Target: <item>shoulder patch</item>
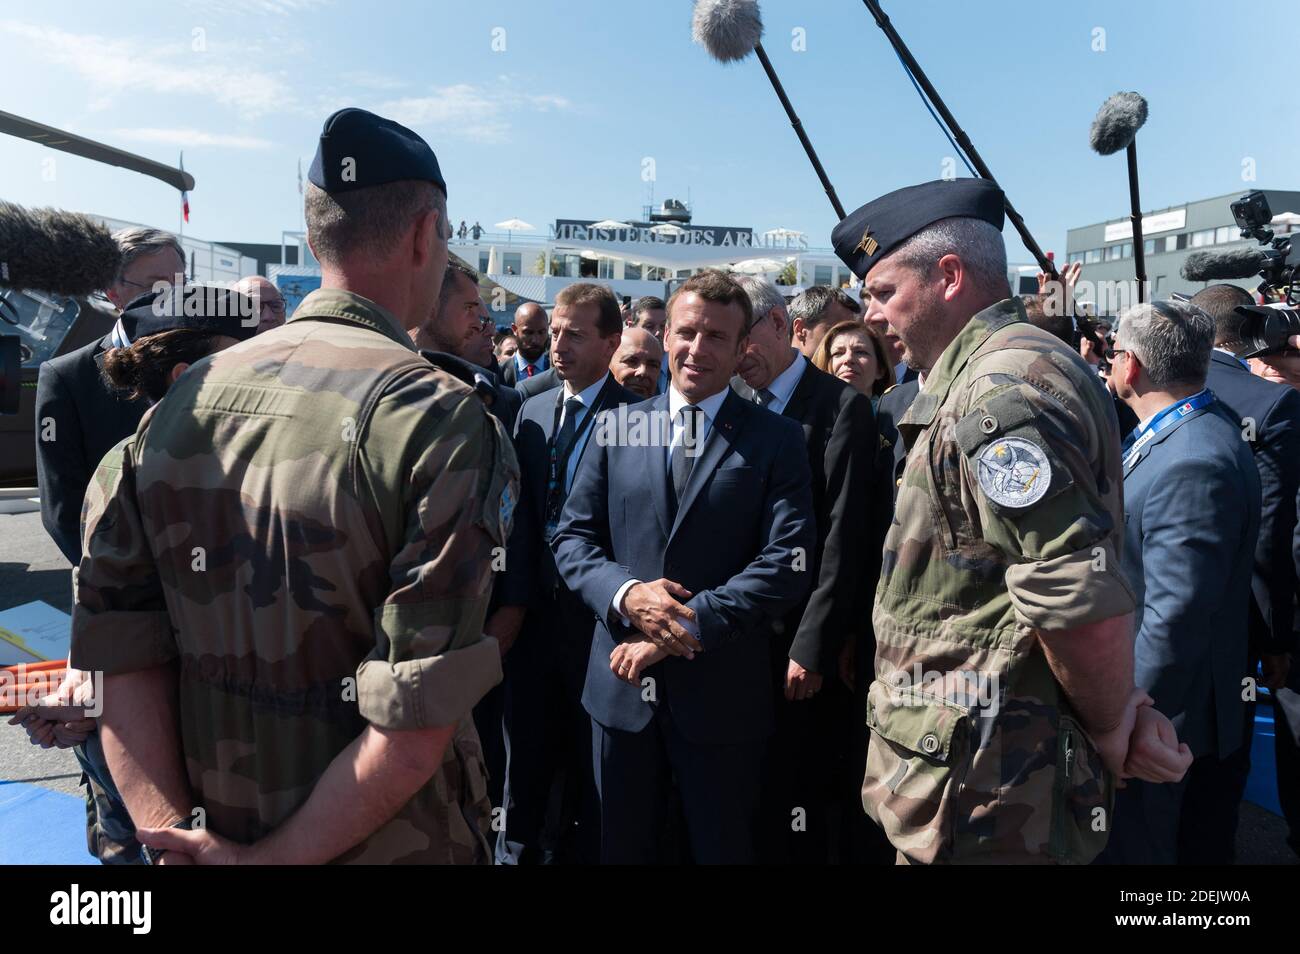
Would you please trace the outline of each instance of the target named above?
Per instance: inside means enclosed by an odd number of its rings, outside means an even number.
[[[978,482],[984,493],[995,503],[1008,508],[1019,509],[1033,505],[1045,496],[1052,482],[1052,468],[1046,452],[1033,441],[1020,437],[999,437],[983,448],[976,462]]]

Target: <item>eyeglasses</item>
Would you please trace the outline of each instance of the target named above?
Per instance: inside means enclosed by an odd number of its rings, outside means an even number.
[[[1118,355],[1129,353],[1128,349],[1123,349],[1107,348],[1103,353],[1107,361],[1113,362]]]

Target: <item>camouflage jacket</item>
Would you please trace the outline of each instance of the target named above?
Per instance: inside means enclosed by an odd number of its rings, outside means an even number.
[[[181,742],[192,793],[213,831],[246,844],[263,837],[302,805],[329,763],[370,724],[394,730],[458,724],[440,769],[388,823],[336,861],[361,863],[486,861],[486,777],[469,710],[502,676],[496,641],[482,637],[494,552],[503,552],[517,495],[518,468],[508,437],[466,386],[420,358],[394,316],[365,298],[335,289],[309,294],[288,324],[196,363],[145,417],[136,434],[107,455],[90,484],[84,515],[85,556],[75,575],[72,655],[78,666],[113,674],[178,663]]]
[[[1104,846],[1110,818],[1111,783],[1048,667],[1035,632],[1070,628],[1131,612],[1135,602],[1118,560],[1123,538],[1120,442],[1113,404],[1096,375],[1065,343],[1025,322],[1019,300],[1006,300],[974,316],[945,351],[897,428],[908,448],[872,615],[877,642],[876,679],[869,689],[867,720],[872,734],[863,789],[863,805],[910,861],[1089,861]]]

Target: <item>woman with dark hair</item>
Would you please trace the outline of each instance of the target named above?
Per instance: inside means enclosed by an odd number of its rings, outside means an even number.
[[[162,400],[174,382],[195,362],[253,336],[257,329],[259,313],[253,300],[221,286],[191,285],[137,300],[122,316],[122,326],[131,343],[106,352],[101,373],[111,387],[155,404]],[[135,828],[110,775],[94,717],[86,712],[97,711],[91,674],[68,667],[65,678],[53,693],[18,709],[9,723],[24,726],[32,743],[45,747],[74,748],[87,790],[87,848],[105,864],[140,864],[140,845],[134,840]],[[124,454],[133,453],[134,433],[117,444],[104,457],[91,478],[88,499],[111,480]]]
[[[146,398],[151,404],[161,401],[170,387],[190,365],[211,354],[238,343],[238,339],[233,336],[191,328],[177,328],[137,338],[129,346],[113,349],[106,354],[103,363],[103,376],[110,386],[125,393],[131,398]]]
[[[871,399],[874,407],[881,395],[895,383],[893,366],[888,362],[882,342],[859,320],[846,320],[835,325],[827,332],[818,345],[812,358],[814,366],[844,381]]]

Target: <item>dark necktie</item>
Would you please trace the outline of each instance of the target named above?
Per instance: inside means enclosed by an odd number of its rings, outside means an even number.
[[[555,439],[555,446],[557,457],[562,463],[567,459],[576,431],[578,414],[586,407],[576,395],[565,400],[563,405],[564,411],[563,420]]]
[[[564,403],[563,420],[553,439],[551,450],[552,468],[551,478],[548,482],[546,508],[547,525],[556,523],[566,495],[566,478],[568,459],[576,434],[578,413],[586,406],[576,397],[570,397]]]
[[[768,388],[763,388],[756,392],[755,397],[755,402],[761,407],[766,408],[777,398]]]
[[[690,476],[695,459],[699,451],[699,435],[700,409],[691,405],[685,405],[679,410],[678,415],[682,422],[683,430],[682,439],[672,450],[670,460],[670,496],[674,517]]]

